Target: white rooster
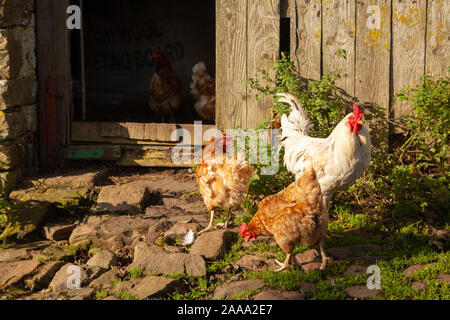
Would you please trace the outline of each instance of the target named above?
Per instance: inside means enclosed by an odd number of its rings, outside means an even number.
[[[360,177],[370,164],[371,158],[371,143],[369,131],[362,123],[363,114],[355,103],[353,107],[353,112],[344,117],[327,138],[315,138],[308,135],[311,125],[306,112],[297,98],[289,94],[276,94],[281,97],[278,101],[288,103],[292,108],[289,116],[283,115],[281,119],[282,138],[281,143],[285,150],[284,161],[288,170],[296,175],[296,181],[307,167],[312,166],[316,172],[322,193],[322,203],[328,212],[330,199],[337,191],[351,185]],[[320,246],[322,258],[326,258],[322,239]],[[328,224],[328,213],[325,218]]]

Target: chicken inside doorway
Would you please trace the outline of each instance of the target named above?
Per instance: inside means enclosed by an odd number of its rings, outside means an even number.
[[[81,44],[79,33],[71,32],[71,43],[72,71],[74,90],[74,121],[130,122],[153,123],[163,122],[192,123],[196,120],[201,120],[206,124],[214,124],[214,117],[205,116],[202,112],[197,112],[194,107],[199,100],[211,100],[211,97],[199,97],[192,93],[191,85],[193,77],[193,66],[203,61],[211,78],[215,79],[215,1],[205,0],[184,1],[172,0],[141,1],[135,0],[98,0],[94,1],[83,1],[83,20],[85,81],[86,117],[82,118],[82,105]],[[175,77],[170,76],[168,82],[160,86],[161,92],[157,92],[158,99],[150,101],[156,89],[150,85],[157,72],[159,62],[154,55],[155,48],[159,50],[165,57]],[[167,103],[167,99],[179,101],[171,112],[164,113],[160,111]],[[172,90],[172,82],[175,78],[179,79],[181,89]],[[72,4],[78,4],[80,0],[74,0]]]

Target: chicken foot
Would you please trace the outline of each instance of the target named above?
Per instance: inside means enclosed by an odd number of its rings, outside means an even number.
[[[285,263],[280,262],[277,260],[274,261],[279,265],[280,265],[280,268],[277,269],[273,271],[278,272],[279,272],[285,269],[290,265],[289,263],[291,255],[291,253],[288,253],[286,258],[284,262]]]
[[[209,230],[213,227],[214,214],[214,210],[212,210],[211,213],[210,221],[207,227],[203,230],[198,233],[199,234],[200,234]]]

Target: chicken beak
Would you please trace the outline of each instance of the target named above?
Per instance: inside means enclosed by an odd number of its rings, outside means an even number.
[[[362,125],[363,125],[362,119],[361,121],[360,119],[357,123],[357,124]]]

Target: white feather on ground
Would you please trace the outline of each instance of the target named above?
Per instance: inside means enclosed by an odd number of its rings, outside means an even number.
[[[181,244],[186,245],[192,245],[195,240],[195,233],[191,230],[189,230],[187,234],[184,236],[183,243]]]

